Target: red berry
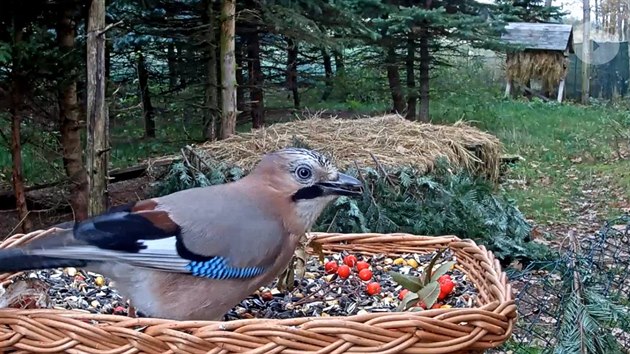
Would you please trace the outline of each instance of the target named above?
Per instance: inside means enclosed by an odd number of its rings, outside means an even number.
[[[445,274],[441,276],[440,276],[437,281],[439,282],[437,283],[441,283],[445,281],[452,281],[452,279],[450,275],[446,274]]]
[[[345,279],[349,277],[350,275],[350,268],[346,265],[342,265],[338,267],[337,272],[340,278]]]
[[[337,271],[338,267],[338,266],[337,262],[333,261],[330,261],[325,264],[325,272],[328,274],[333,274]]]
[[[455,284],[450,280],[444,280],[440,285],[440,292],[437,299],[441,300],[445,298],[451,293],[454,288]]]
[[[403,300],[405,296],[409,293],[409,290],[407,289],[402,289],[399,293],[398,298],[399,300]]]
[[[271,292],[270,291],[266,291],[261,294],[261,298],[265,301],[269,301],[273,300],[273,296]]]
[[[367,269],[362,269],[358,274],[359,278],[362,280],[367,281],[371,279],[373,274],[371,270]]]
[[[424,309],[426,309],[426,303],[425,305],[424,301],[421,300],[416,303],[416,307],[420,307]]]
[[[356,257],[352,255],[349,255],[345,257],[344,256],[343,263],[350,267],[354,267],[357,263],[357,259]]]
[[[366,290],[368,294],[372,296],[380,293],[381,292],[381,288],[380,284],[375,282],[370,282],[372,283],[367,284]]]
[[[369,263],[368,263],[364,261],[360,261],[356,263],[356,267],[359,272],[363,270],[364,269],[368,269],[370,267]]]

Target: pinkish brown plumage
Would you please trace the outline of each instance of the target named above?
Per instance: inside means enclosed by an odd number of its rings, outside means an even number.
[[[311,150],[291,148],[265,155],[250,174],[235,182],[207,187],[190,189],[112,209],[107,213],[79,223],[73,228],[39,240],[23,248],[0,251],[0,272],[68,266],[83,267],[112,278],[120,292],[131,299],[134,305],[149,316],[185,320],[218,320],[227,311],[258,288],[270,282],[285,269],[295,250],[300,236],[309,229],[329,203],[340,196],[353,196],[361,193],[361,183],[354,178],[339,172],[325,156]]]

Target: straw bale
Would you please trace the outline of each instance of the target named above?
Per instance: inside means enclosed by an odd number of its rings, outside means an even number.
[[[249,170],[257,162],[262,154],[292,145],[296,140],[304,142],[308,147],[329,153],[341,168],[355,167],[355,160],[359,167],[375,167],[374,155],[379,164],[386,168],[395,168],[403,166],[411,166],[423,172],[429,172],[439,157],[445,158],[453,165],[494,180],[498,178],[502,146],[496,137],[460,122],[453,125],[436,125],[409,121],[397,114],[356,119],[323,118],[313,117],[286,123],[278,123],[246,133],[237,134],[223,140],[204,144],[199,149],[214,159]]]
[[[506,66],[506,73],[509,79],[523,85],[527,84],[529,80],[534,79],[540,80],[545,88],[551,90],[558,86],[561,80],[566,76],[568,65],[568,60],[562,52],[554,51],[521,51],[508,54]]]

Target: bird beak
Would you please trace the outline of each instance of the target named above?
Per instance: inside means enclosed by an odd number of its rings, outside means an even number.
[[[363,184],[357,179],[351,176],[342,173],[338,173],[338,179],[334,181],[321,182],[316,184],[322,188],[324,195],[356,196],[362,194],[363,190]]]

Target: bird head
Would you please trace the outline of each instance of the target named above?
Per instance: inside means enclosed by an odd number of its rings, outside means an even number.
[[[341,196],[357,196],[362,194],[363,186],[361,182],[352,176],[339,172],[337,168],[326,155],[316,151],[302,148],[286,148],[265,155],[261,161],[251,173],[256,174],[264,174],[271,188],[281,193],[291,205],[295,211],[296,215],[302,222],[305,229],[309,229],[329,203]]]

